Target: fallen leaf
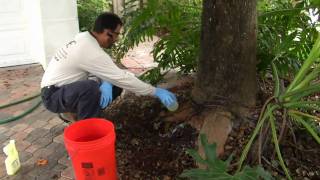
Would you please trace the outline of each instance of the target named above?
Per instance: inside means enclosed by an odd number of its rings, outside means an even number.
[[[48,164],[48,160],[44,159],[38,159],[37,162],[37,166],[44,166]]]

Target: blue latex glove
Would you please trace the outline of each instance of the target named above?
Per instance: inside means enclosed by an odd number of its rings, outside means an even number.
[[[156,88],[155,95],[156,96],[159,98],[162,103],[163,104],[167,107],[171,106],[175,103],[176,103],[177,100],[175,95],[169,91],[165,89],[160,88]]]
[[[113,85],[111,83],[104,81],[100,86],[100,88],[99,88],[101,92],[100,101],[100,106],[103,110],[105,108],[110,104],[111,104],[113,96],[112,98],[112,89]]]

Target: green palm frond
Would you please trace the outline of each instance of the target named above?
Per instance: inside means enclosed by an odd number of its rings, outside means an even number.
[[[280,77],[287,77],[298,72],[304,61],[306,59],[317,36],[317,28],[319,25],[318,21],[311,23],[311,17],[309,14],[308,10],[317,10],[306,1],[300,1],[296,4],[293,4],[292,1],[261,0],[259,3],[258,10],[259,14],[258,19],[258,58],[260,62],[258,66],[259,70],[264,71],[268,70],[271,62],[273,61],[278,69]]]
[[[283,117],[289,116],[291,120],[292,120],[305,128],[316,141],[320,144],[319,128],[320,126],[320,118],[314,113],[320,110],[319,102],[310,98],[320,92],[320,83],[317,78],[318,72],[318,62],[316,61],[320,55],[320,33],[319,35],[306,59],[294,79],[289,85],[286,90],[280,92],[279,87],[278,68],[272,63],[273,74],[275,82],[274,100],[275,101],[267,101],[263,107],[267,107],[266,111],[263,109],[259,118],[258,123],[255,128],[249,141],[246,145],[240,157],[238,171],[239,171],[253,143],[254,138],[256,137],[261,128],[264,121],[268,119],[271,127],[272,140],[274,143],[279,162],[288,179],[292,179],[288,170],[285,164],[282,156],[277,134],[278,127],[275,116],[279,111],[282,112]],[[272,109],[269,107],[277,107],[277,108]]]
[[[241,171],[237,172],[233,175],[229,174],[228,171],[229,166],[232,159],[232,154],[225,162],[217,158],[216,152],[216,148],[217,148],[215,143],[209,144],[205,134],[201,134],[200,137],[201,144],[203,147],[205,154],[205,158],[201,157],[196,150],[187,150],[188,154],[192,156],[196,161],[202,164],[207,165],[207,169],[197,169],[185,170],[181,175],[181,177],[187,177],[194,180],[212,180],[210,179],[221,180],[255,180],[261,178],[267,180],[273,179],[269,172],[265,171],[262,167],[258,166],[253,168],[246,166]]]
[[[116,58],[120,59],[132,48],[142,42],[153,39],[154,35],[160,38],[156,43],[152,52],[155,61],[159,64],[158,68],[165,70],[176,68],[181,73],[189,73],[195,71],[200,44],[200,32],[202,1],[198,0],[184,0],[180,1],[168,0],[147,0],[142,8],[138,6],[136,0],[132,0],[126,3],[126,8],[124,11],[125,26],[124,28],[125,32],[121,41],[116,48]]]
[[[290,117],[296,122],[304,127],[312,136],[320,145],[320,132],[319,125],[317,126],[315,121],[311,118],[309,117],[303,117],[295,113],[289,113]],[[310,120],[305,120],[307,118]]]

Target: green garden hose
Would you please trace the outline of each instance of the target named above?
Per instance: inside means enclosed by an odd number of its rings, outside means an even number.
[[[41,95],[39,94],[41,93],[34,95],[20,100],[13,102],[3,105],[0,106],[0,110],[1,109],[12,106],[18,104],[22,103],[29,100],[33,99]]]
[[[37,103],[27,110],[20,114],[16,116],[11,117],[4,119],[0,119],[0,124],[4,124],[9,122],[17,120],[25,116],[35,110],[40,105],[42,101],[40,99]],[[40,93],[17,101],[7,104],[3,105],[0,105],[0,109],[2,109],[8,107],[25,102],[33,99],[38,97],[39,95],[40,97]]]

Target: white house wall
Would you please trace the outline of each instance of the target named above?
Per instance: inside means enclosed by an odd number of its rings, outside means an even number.
[[[45,65],[45,59],[46,55],[44,42],[43,31],[42,16],[41,11],[40,0],[26,0],[29,2],[25,5],[27,13],[25,15],[26,20],[27,18],[28,30],[28,40],[30,43],[30,53],[35,62],[42,63],[40,64]]]
[[[66,42],[72,39],[79,30],[78,24],[76,0],[0,0],[0,67],[10,66],[33,63],[41,63],[45,68],[56,50]]]
[[[0,67],[32,63],[37,62],[31,56],[29,46],[30,48],[30,43],[27,38],[28,28],[27,30],[28,25],[24,16],[25,14],[25,5],[22,0],[0,0]]]
[[[41,62],[45,67],[57,49],[67,42],[73,39],[75,35],[79,32],[78,23],[77,7],[76,0],[41,0],[41,8],[43,28],[43,32],[45,45],[45,49],[46,55],[45,62]]]

